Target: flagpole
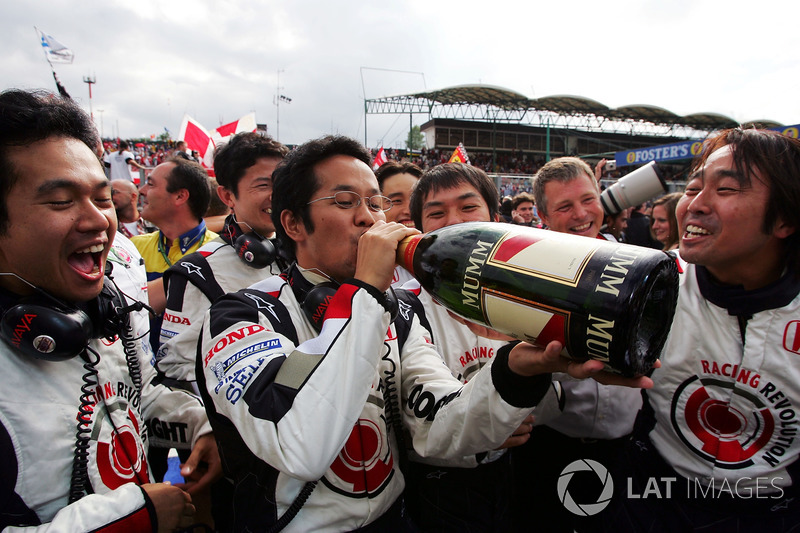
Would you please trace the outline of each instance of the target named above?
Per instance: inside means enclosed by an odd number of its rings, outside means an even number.
[[[55,71],[51,61],[46,51],[45,50],[44,54],[53,75],[56,80],[57,87],[58,89],[58,83]],[[41,33],[35,25],[34,29],[40,41],[41,43],[42,41]]]
[[[94,121],[92,106],[92,85],[96,83],[96,77],[83,76],[83,81],[88,84],[89,90],[89,100],[90,116],[93,123]]]

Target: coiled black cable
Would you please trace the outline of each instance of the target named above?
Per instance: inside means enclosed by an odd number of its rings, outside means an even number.
[[[81,387],[80,402],[76,432],[76,439],[68,502],[73,504],[91,490],[88,474],[89,446],[94,403],[92,401],[98,382],[98,375],[97,366],[100,360],[100,354],[88,345],[80,355],[85,361],[83,366],[86,371],[82,377],[83,383]],[[120,320],[119,335],[124,351],[129,374],[133,382],[135,392],[131,402],[132,406],[141,413],[142,375],[134,338],[129,313],[117,315]],[[119,432],[108,410],[105,400],[101,398],[115,433]],[[143,423],[140,430],[140,437],[144,443],[146,429]],[[131,465],[136,464],[133,458],[128,458]],[[138,479],[140,483],[146,483],[147,480]],[[124,454],[128,451],[122,448]]]
[[[131,399],[131,406],[141,415],[142,411],[141,402],[142,386],[142,374],[138,355],[136,347],[136,340],[131,322],[130,311],[118,307],[116,309],[118,320],[119,337],[124,351],[128,372],[134,385],[134,395]],[[140,438],[143,443],[146,442],[146,429],[145,424],[140,424]],[[119,432],[109,412],[109,420],[117,435]],[[140,479],[138,472],[136,476],[139,484],[147,483],[149,479]],[[137,464],[132,457],[127,457],[130,465]],[[123,453],[128,454],[126,449],[122,448]],[[104,400],[105,410],[109,410]]]
[[[69,503],[74,503],[84,496],[89,486],[88,479],[89,435],[91,431],[90,425],[93,413],[92,406],[92,401],[98,381],[97,365],[100,359],[99,353],[87,346],[80,356],[85,360],[83,367],[86,371],[82,377],[83,383],[81,387],[80,403],[76,433],[76,439],[69,493]]]
[[[319,481],[312,481],[305,484],[298,495],[287,510],[267,531],[267,533],[277,533],[284,529],[296,515],[304,505],[307,500],[310,496],[318,482]]]
[[[386,406],[387,416],[392,428],[395,433],[395,437],[398,447],[397,455],[401,472],[405,475],[408,471],[408,451],[407,451],[397,390],[395,381],[396,373],[393,371],[385,371],[384,401]],[[389,345],[385,343],[386,348],[390,350]]]
[[[126,315],[119,335],[123,348],[129,373],[134,385],[135,391],[135,395],[132,404],[141,414],[142,375],[130,318],[130,315]]]

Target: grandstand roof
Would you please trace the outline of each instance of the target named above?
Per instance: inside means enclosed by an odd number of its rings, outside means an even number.
[[[697,113],[681,117],[681,120],[685,123],[693,125],[697,125],[698,129],[718,129],[738,126],[738,122],[731,118],[720,114],[712,113]]]
[[[554,95],[533,100],[529,100],[529,106],[539,110],[550,111],[563,114],[592,114],[598,116],[602,116],[610,112],[608,107],[594,100],[580,96],[564,95]]]
[[[490,85],[461,85],[444,89],[408,95],[412,97],[426,99],[447,105],[462,104],[490,105],[505,109],[517,109],[524,106],[528,99],[526,96],[511,90]]]
[[[512,122],[522,122],[526,116],[539,122],[560,126],[584,128],[597,131],[631,131],[642,128],[642,124],[648,124],[653,133],[688,135],[687,128],[701,133],[739,125],[734,119],[720,114],[707,112],[682,116],[663,108],[650,105],[628,105],[612,109],[599,102],[585,97],[569,95],[557,95],[534,99],[530,99],[515,91],[491,85],[477,84],[473,85],[462,85],[424,92],[365,100],[365,112],[375,114],[394,113],[426,113],[432,118],[450,118]],[[759,121],[759,124],[781,125],[771,121]]]
[[[673,122],[680,118],[678,115],[666,109],[660,107],[648,105],[631,105],[615,108],[615,114],[623,118],[629,118],[635,120],[645,120],[656,123],[667,122]]]
[[[748,128],[754,127],[761,128],[768,128],[766,129],[775,128],[780,128],[784,126],[784,125],[774,121],[766,119],[759,120],[749,121],[740,125],[743,127]]]

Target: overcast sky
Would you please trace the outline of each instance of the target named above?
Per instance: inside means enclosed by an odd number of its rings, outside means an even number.
[[[2,87],[55,88],[49,65],[45,62],[34,25],[75,51],[74,64],[53,66],[69,93],[89,110],[87,76],[94,77],[91,105],[105,136],[139,137],[162,133],[165,127],[176,137],[184,113],[211,129],[253,111],[273,136],[279,132],[281,142],[298,143],[330,132],[365,139],[364,99],[480,82],[510,89],[532,98],[562,94],[581,95],[611,107],[636,104],[660,106],[681,115],[713,111],[742,122],[766,118],[787,125],[800,123],[800,48],[796,43],[796,26],[800,13],[799,0],[570,0],[539,1],[407,0],[394,1],[150,0],[33,0],[4,2],[0,11],[0,44],[2,51]],[[368,145],[403,147],[409,125],[409,116],[368,116]],[[291,103],[273,104],[279,83]],[[416,114],[413,124],[422,124],[428,117]]]

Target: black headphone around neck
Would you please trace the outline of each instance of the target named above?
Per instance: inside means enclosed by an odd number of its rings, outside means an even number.
[[[318,284],[312,287],[305,295],[301,303],[301,307],[306,317],[311,323],[318,334],[322,328],[324,318],[329,304],[339,287],[339,284],[332,281],[326,281]]]
[[[274,244],[268,239],[262,237],[254,232],[241,234],[235,241],[233,246],[240,259],[247,265],[253,268],[262,269],[268,266],[275,261],[277,253]]]
[[[121,333],[127,312],[120,296],[110,279],[105,277],[102,292],[94,299],[82,306],[70,305],[36,287],[34,294],[23,298],[3,312],[0,321],[0,338],[25,355],[48,361],[64,361],[79,355],[88,345],[92,339],[111,338]]]
[[[317,333],[321,331],[326,312],[333,297],[341,285],[334,281],[327,281],[316,284],[306,292],[300,287],[299,292],[302,297],[301,307],[306,317],[311,323]],[[393,323],[399,310],[399,305],[394,291],[391,287],[385,294],[391,316],[390,321]]]
[[[278,254],[276,247],[269,239],[263,237],[257,232],[246,222],[237,220],[235,213],[231,213],[232,220],[236,227],[226,227],[226,231],[234,233],[243,232],[233,242],[232,245],[238,256],[245,264],[253,268],[260,269],[265,268],[275,261]],[[242,231],[242,226],[246,226],[251,229],[248,233]]]

